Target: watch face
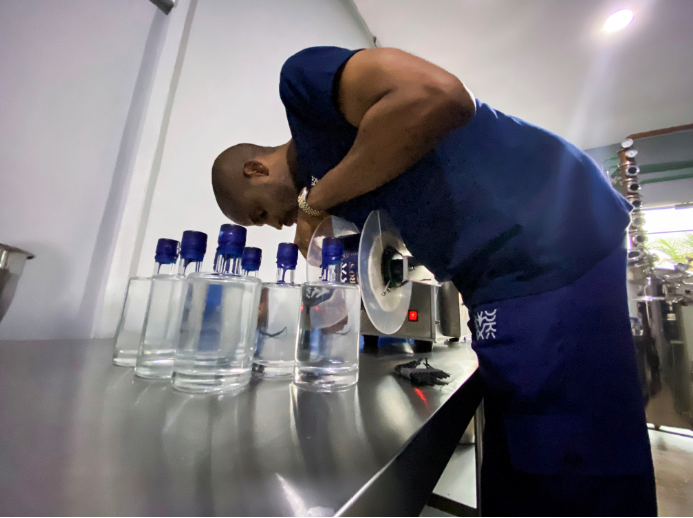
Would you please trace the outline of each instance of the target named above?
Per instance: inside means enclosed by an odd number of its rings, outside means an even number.
[[[633,139],[628,138],[621,142],[621,144],[622,148],[626,149],[631,147],[632,146],[634,142]]]
[[[635,149],[628,149],[625,153],[626,157],[630,158],[634,158],[638,153],[639,152]]]

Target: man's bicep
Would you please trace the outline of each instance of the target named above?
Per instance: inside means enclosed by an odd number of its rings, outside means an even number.
[[[388,77],[379,70],[383,66],[379,64],[383,60],[382,51],[391,51],[391,49],[367,49],[353,55],[346,63],[341,75],[338,91],[338,101],[340,110],[348,122],[354,126],[358,127],[366,111],[391,90],[392,86]]]
[[[422,59],[397,49],[385,48],[365,49],[353,55],[345,65],[341,75],[338,93],[339,109],[350,124],[358,126],[368,110],[386,95],[396,89],[424,90],[431,85],[461,84],[456,77],[443,69]]]

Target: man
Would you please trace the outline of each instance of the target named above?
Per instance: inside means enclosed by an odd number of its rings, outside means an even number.
[[[212,180],[219,207],[229,218],[242,225],[297,225],[296,240],[304,254],[314,229],[328,212],[362,225],[372,209],[385,209],[395,221],[411,253],[441,280],[453,280],[475,320],[474,346],[487,390],[485,396],[486,423],[482,475],[482,509],[488,515],[656,515],[653,470],[628,318],[625,282],[625,229],[629,221],[629,205],[612,189],[590,157],[556,135],[494,110],[476,99],[455,76],[419,58],[394,49],[350,50],[321,46],[296,53],[282,66],[279,92],[286,109],[293,140],[272,149],[243,143],[225,150],[214,162]]]

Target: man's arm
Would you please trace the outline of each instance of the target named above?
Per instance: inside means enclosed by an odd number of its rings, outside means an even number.
[[[347,121],[359,129],[351,150],[339,164],[325,175],[311,190],[308,199],[309,206],[319,210],[325,210],[375,189],[400,175],[432,149],[451,131],[467,124],[475,113],[475,98],[454,75],[424,60],[396,49],[378,48],[358,52],[348,61],[343,71],[339,88],[339,107]]]

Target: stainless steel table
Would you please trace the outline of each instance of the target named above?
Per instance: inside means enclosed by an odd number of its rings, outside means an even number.
[[[361,356],[359,385],[350,391],[328,394],[296,390],[288,381],[252,383],[248,389],[234,396],[195,396],[174,392],[166,382],[149,382],[135,378],[131,369],[111,366],[112,340],[0,342],[0,514],[79,515],[246,515],[419,514],[480,400],[480,387],[474,354],[465,346],[435,346],[430,362],[452,374],[452,382],[444,387],[417,389],[391,375],[394,366],[406,360],[406,355]]]

